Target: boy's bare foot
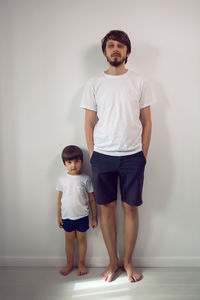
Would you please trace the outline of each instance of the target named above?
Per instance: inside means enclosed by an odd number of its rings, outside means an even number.
[[[84,275],[88,273],[88,271],[85,266],[86,265],[79,265],[78,267],[78,271],[77,275],[80,276]]]
[[[69,265],[71,264],[67,265],[67,266],[63,268],[59,271],[61,275],[65,276],[69,274],[73,268],[73,265]]]
[[[128,278],[128,279],[130,282],[134,282],[138,281],[142,279],[142,275],[141,273],[137,271],[137,269],[133,267],[131,263],[129,264],[124,265],[124,268],[127,274]]]
[[[117,264],[110,264],[107,268],[101,275],[101,276],[103,280],[109,282],[113,281],[115,275],[119,268],[119,265]]]

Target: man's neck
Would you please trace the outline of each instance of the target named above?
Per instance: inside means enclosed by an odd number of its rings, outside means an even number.
[[[121,75],[127,72],[129,70],[125,68],[124,64],[123,64],[117,67],[116,67],[110,65],[108,70],[105,71],[106,74],[111,75]]]

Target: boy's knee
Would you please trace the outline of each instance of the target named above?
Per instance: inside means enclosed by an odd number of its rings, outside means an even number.
[[[81,232],[77,231],[77,240],[80,242],[85,242],[86,240],[86,232]]]
[[[76,237],[76,232],[74,231],[70,232],[65,232],[66,240],[70,242],[74,241]]]

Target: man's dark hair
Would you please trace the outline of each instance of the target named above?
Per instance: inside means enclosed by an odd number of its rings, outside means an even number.
[[[77,159],[80,159],[83,163],[83,154],[82,150],[78,147],[73,145],[70,145],[68,146],[63,149],[62,156],[63,163],[65,164],[65,161]]]
[[[102,51],[105,52],[106,46],[107,41],[109,40],[113,40],[118,41],[123,44],[127,46],[127,54],[131,53],[131,44],[130,40],[128,36],[124,31],[116,30],[112,30],[103,38],[101,42],[102,46]],[[126,63],[127,61],[127,57],[125,62]]]

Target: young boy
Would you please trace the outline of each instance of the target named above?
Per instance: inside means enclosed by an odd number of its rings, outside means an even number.
[[[66,147],[65,147],[62,153],[62,160],[68,171],[64,176],[59,177],[56,190],[58,191],[58,223],[59,227],[64,229],[65,233],[67,265],[60,270],[60,274],[65,276],[73,269],[74,263],[74,256],[75,240],[77,237],[78,245],[78,275],[80,276],[88,273],[85,264],[85,259],[87,247],[86,231],[89,229],[89,203],[92,211],[92,227],[96,228],[98,223],[97,218],[97,209],[90,177],[81,173],[81,168],[83,160],[83,152],[79,147],[71,145]]]

